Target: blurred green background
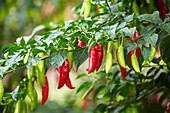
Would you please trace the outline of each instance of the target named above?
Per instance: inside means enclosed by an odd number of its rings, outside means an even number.
[[[4,46],[6,44],[10,43],[14,43],[16,39],[17,38],[21,36],[30,35],[33,29],[37,26],[41,24],[50,22],[54,22],[54,23],[61,20],[71,20],[75,19],[73,15],[75,14],[72,10],[73,7],[83,2],[83,0],[0,0],[0,47]],[[84,100],[81,99],[82,94],[76,94],[77,87],[83,82],[79,80],[75,80],[76,76],[80,73],[85,72],[85,69],[80,68],[78,73],[75,72],[75,68],[73,68],[70,74],[71,79],[72,83],[76,88],[73,90],[69,90],[65,85],[62,89],[58,90],[57,87],[58,80],[59,74],[55,72],[52,66],[50,66],[48,71],[47,74],[49,81],[50,89],[49,93],[49,97],[47,101],[44,106],[41,106],[41,87],[39,83],[35,84],[35,88],[36,88],[38,94],[38,98],[39,102],[36,109],[34,111],[30,111],[29,103],[28,105],[27,103],[28,109],[28,113],[48,113],[46,112],[53,113],[91,113],[94,108],[95,105],[91,105],[91,98],[90,96]],[[5,88],[5,92],[10,92],[14,90],[19,83],[19,81],[23,79],[24,78],[26,74],[26,70],[20,70],[15,73],[11,73],[4,78],[3,81]],[[8,106],[7,113],[13,113],[14,108],[15,104],[11,106]],[[2,113],[4,107],[0,105],[0,113]],[[87,63],[84,63],[81,67],[87,66]],[[26,101],[28,104],[29,100],[27,96]]]

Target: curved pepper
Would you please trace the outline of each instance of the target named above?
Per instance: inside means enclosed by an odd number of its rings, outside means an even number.
[[[124,82],[126,75],[126,68],[123,68],[120,64],[118,60],[117,51],[119,50],[116,50],[116,55],[117,59],[120,69],[122,76]]]
[[[73,51],[70,50],[73,50],[73,48],[74,47],[70,46],[67,48],[69,49],[67,50],[71,52],[68,52],[69,56],[68,57],[69,65],[69,69],[70,71],[73,65]]]
[[[98,43],[97,46],[97,59],[96,70],[97,72],[100,67],[102,63],[103,57],[103,49],[101,49],[101,43]]]
[[[149,60],[150,63],[154,58],[156,53],[156,51],[155,47],[151,45],[151,52]]]
[[[105,68],[106,74],[110,71],[112,66],[112,62],[113,58],[112,57],[112,53],[107,53],[106,57]]]
[[[45,85],[44,88],[42,84],[41,86],[42,88],[42,100],[41,105],[45,105],[44,104],[47,100],[48,99],[49,87],[47,76],[45,76]]]
[[[118,60],[120,64],[123,68],[126,68],[125,60],[124,55],[124,51],[122,43],[118,48],[117,54],[118,58]]]
[[[138,60],[135,53],[137,52],[133,53],[131,57],[132,65],[135,71],[139,73],[140,71]]]
[[[84,40],[83,42],[83,44],[79,38],[78,42],[78,45],[76,46],[81,47],[85,47],[86,45]]]
[[[72,89],[76,88],[72,86],[70,78],[68,77],[65,83],[68,88]]]
[[[140,15],[139,8],[137,4],[136,0],[134,0],[132,6],[132,8],[136,16],[139,16]]]
[[[18,100],[15,106],[15,108],[14,113],[21,113],[21,107],[22,105],[21,100]]]
[[[4,91],[4,85],[3,87],[2,77],[0,77],[0,101],[2,99]]]
[[[90,0],[84,0],[84,16],[86,20],[87,18],[90,14],[91,8],[91,4]]]
[[[89,74],[94,71],[95,67],[96,69],[97,59],[97,51],[95,47],[93,46],[90,50],[89,61],[89,65],[88,74]]]
[[[44,87],[45,83],[45,62],[46,61],[42,60],[36,65],[38,65],[39,73],[40,73],[39,80],[40,78],[40,82]],[[40,58],[44,57],[44,54],[43,53],[39,53],[39,57],[42,57]]]
[[[69,62],[67,58],[62,65],[62,69],[60,74],[60,78],[58,86],[58,90],[59,88],[60,90],[61,86],[62,88],[67,79],[69,75]]]

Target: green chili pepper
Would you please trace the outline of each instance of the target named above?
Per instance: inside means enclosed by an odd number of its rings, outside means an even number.
[[[139,73],[140,71],[138,60],[136,56],[136,50],[132,55],[131,57],[132,65],[135,71]]]
[[[40,78],[40,72],[38,66],[39,65],[35,65],[34,67],[35,71],[35,74],[37,78]]]
[[[34,98],[33,87],[32,80],[29,80],[28,83],[27,89],[28,95],[32,102],[33,100],[34,102]]]
[[[4,91],[4,85],[3,87],[2,77],[0,77],[0,101],[2,99]]]
[[[38,63],[38,67],[40,75],[39,80],[40,78],[40,82],[44,87],[45,85],[45,62],[46,61],[42,60]],[[40,58],[44,57],[44,54],[43,53],[39,53],[39,57],[42,57]]]
[[[85,2],[84,1],[81,9],[80,15],[82,15],[84,11],[84,6]]]
[[[27,67],[27,73],[28,79],[31,79],[34,73],[34,67],[32,65],[30,68],[30,71]]]
[[[37,100],[38,102],[37,97],[37,93],[35,89],[33,87],[33,92],[34,100],[35,101],[31,102],[31,110],[35,109],[37,105]]]
[[[156,48],[155,50],[154,46],[151,45],[151,52],[149,60],[150,63],[154,58],[156,53]]]
[[[84,16],[86,20],[87,18],[90,14],[91,8],[91,4],[90,0],[84,0]]]
[[[29,53],[27,53],[24,58],[24,61],[23,61],[25,65],[28,61],[29,57]]]
[[[69,69],[70,71],[73,65],[73,51],[71,51],[69,50],[73,50],[73,48],[74,47],[70,46],[68,47],[68,51],[69,51],[71,52],[68,52],[69,56],[68,57],[69,65]]]
[[[143,56],[144,60],[142,64],[142,66],[146,65],[150,65],[149,64],[148,60],[144,57]]]
[[[118,60],[120,64],[123,68],[127,68],[126,67],[125,61],[124,54],[123,44],[121,44],[118,48],[117,57],[118,55]]]
[[[112,64],[112,53],[107,53],[106,59],[105,68],[106,73],[107,73],[111,70]]]
[[[14,113],[22,113],[21,110],[22,103],[21,100],[18,100],[15,107]]]
[[[136,0],[134,0],[132,6],[132,8],[136,16],[139,16],[140,15],[139,8],[137,4]]]
[[[113,48],[113,42],[111,41],[109,41],[107,47],[107,53],[111,53]]]
[[[22,102],[22,112],[20,113],[27,113],[27,105],[25,101],[23,99]]]

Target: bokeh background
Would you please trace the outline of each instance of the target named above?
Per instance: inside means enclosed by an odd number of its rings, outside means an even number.
[[[10,43],[14,43],[16,39],[21,36],[30,35],[33,29],[37,26],[44,23],[55,22],[53,23],[63,20],[71,20],[75,19],[72,9],[75,5],[81,4],[84,0],[0,0],[0,47]],[[48,101],[46,102],[44,106],[41,106],[41,87],[38,82],[34,85],[38,93],[38,99],[39,101],[37,107],[34,111],[30,111],[29,105],[27,103],[28,109],[28,113],[81,113],[79,112],[86,113],[91,113],[94,108],[95,108],[95,104],[91,105],[91,100],[92,94],[90,95],[83,101],[81,97],[83,92],[76,95],[76,90],[83,81],[84,80],[77,80],[75,79],[77,75],[86,71],[87,70],[81,67],[87,67],[87,61],[82,65],[81,65],[78,72],[75,71],[75,66],[70,73],[70,76],[72,83],[76,88],[73,91],[64,86],[62,89],[58,90],[57,88],[58,78],[59,73],[55,71],[51,65],[47,73],[49,81],[49,86],[50,88]],[[4,78],[3,81],[5,89],[5,92],[10,92],[14,90],[22,79],[26,76],[26,70],[20,70],[15,73],[11,73]],[[12,106],[7,108],[7,113],[13,113],[14,106]],[[4,106],[0,106],[0,113],[2,113],[3,107]],[[27,97],[25,102],[29,103],[29,99]]]

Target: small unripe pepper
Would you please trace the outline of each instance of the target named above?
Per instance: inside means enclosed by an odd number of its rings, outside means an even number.
[[[156,51],[155,47],[151,45],[151,51],[149,61],[150,62],[154,59],[156,52]]]
[[[22,108],[21,113],[27,113],[27,105],[25,101],[24,100],[20,100],[22,101]]]
[[[118,58],[118,60],[120,64],[123,68],[127,68],[126,67],[125,61],[124,54],[123,44],[121,44],[118,48],[117,54]]]
[[[89,15],[91,10],[91,1],[89,0],[84,0],[81,10],[80,14],[83,14],[84,11],[84,16],[86,20]]]
[[[23,64],[24,63],[25,65],[28,61],[29,57],[29,53],[27,53],[24,58]]]
[[[132,65],[135,71],[139,73],[140,73],[140,70],[138,60],[136,56],[136,50],[132,55],[131,57]]]
[[[0,77],[0,101],[2,99],[4,91],[4,85],[3,87],[2,77]]]
[[[68,51],[69,51],[71,52],[68,52],[69,56],[68,55],[69,66],[70,71],[73,65],[73,51],[70,50],[73,50],[73,48],[74,47],[70,46],[68,47]]]
[[[40,82],[44,87],[45,83],[45,62],[46,61],[42,60],[38,63],[38,67],[40,74],[40,78],[39,76]],[[41,58],[45,56],[44,55],[43,53],[39,53],[39,57]]]
[[[36,108],[38,100],[38,96],[36,91],[33,86],[33,91],[34,101],[31,101],[31,110],[34,110]]]
[[[140,14],[138,5],[136,1],[137,0],[134,0],[132,6],[132,8],[136,16],[139,16]]]
[[[111,70],[113,57],[112,55],[113,43],[112,41],[109,41],[107,47],[107,53],[106,57],[105,68],[106,74]]]
[[[89,65],[88,74],[89,74],[94,71],[95,67],[96,69],[97,59],[97,51],[95,47],[93,46],[90,50],[89,61]]]
[[[96,70],[97,72],[100,67],[102,63],[103,57],[103,49],[101,47],[101,43],[98,43],[97,46],[97,59]]]
[[[15,106],[15,108],[14,113],[22,113],[21,110],[22,108],[21,107],[22,105],[21,100],[18,100]]]
[[[27,73],[28,79],[31,79],[34,73],[34,68],[35,67],[31,66],[30,69],[31,70],[27,69]]]
[[[41,105],[45,105],[44,104],[47,100],[48,99],[49,87],[47,76],[45,76],[45,85],[44,88],[42,84],[41,86],[42,88],[42,100]]]

